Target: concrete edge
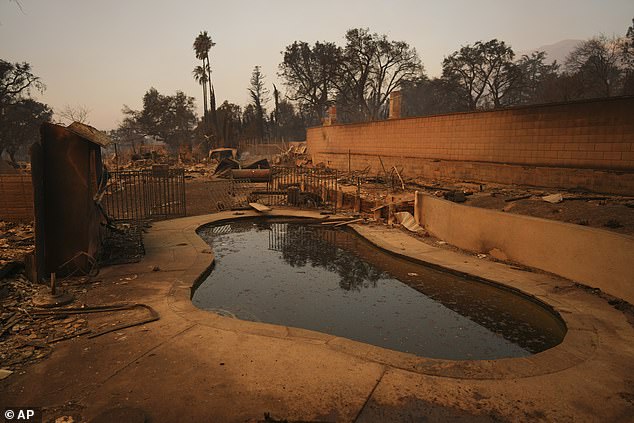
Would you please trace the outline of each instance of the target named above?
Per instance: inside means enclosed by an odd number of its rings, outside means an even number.
[[[375,239],[370,239],[355,227],[355,233],[385,251],[419,263],[485,281],[503,289],[510,289],[534,300],[560,317],[567,327],[567,332],[562,342],[553,348],[528,357],[493,360],[465,360],[461,361],[426,358],[305,329],[235,319],[197,308],[191,301],[193,289],[204,280],[213,269],[214,255],[210,248],[197,234],[197,230],[205,225],[244,218],[265,217],[324,218],[316,212],[288,209],[277,209],[265,215],[249,211],[236,215],[232,211],[161,222],[156,228],[168,230],[178,224],[182,236],[188,240],[196,250],[197,256],[194,264],[181,273],[170,289],[167,300],[169,307],[182,318],[216,329],[321,344],[331,349],[392,367],[428,375],[453,378],[490,380],[537,376],[561,371],[580,364],[592,356],[598,345],[598,336],[594,327],[588,328],[589,323],[578,318],[574,308],[554,304],[538,290],[534,292],[527,292],[527,286],[519,286],[511,280],[492,280],[481,275],[448,269],[445,263],[435,262],[428,257],[423,259],[402,253]],[[184,219],[189,221],[183,227]],[[502,264],[494,265],[509,268]]]

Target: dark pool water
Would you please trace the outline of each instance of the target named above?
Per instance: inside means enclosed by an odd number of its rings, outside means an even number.
[[[240,220],[235,222],[206,226],[198,232],[212,247],[216,258],[214,269],[195,291],[192,300],[197,307],[241,319],[310,329],[424,357],[463,360],[529,356],[559,344],[565,334],[565,327],[559,318],[538,303],[504,289],[433,269],[383,252],[351,232],[298,221]]]

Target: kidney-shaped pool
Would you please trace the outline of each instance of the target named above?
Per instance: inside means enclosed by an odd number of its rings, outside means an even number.
[[[244,219],[205,226],[199,230],[199,235],[209,243],[215,253],[215,264],[211,273],[194,291],[192,301],[199,308],[246,320],[304,328],[425,357],[458,360],[492,359],[527,356],[550,348],[560,343],[567,331],[563,322],[554,312],[528,297],[504,288],[438,270],[383,252],[352,232],[320,225],[316,222]]]

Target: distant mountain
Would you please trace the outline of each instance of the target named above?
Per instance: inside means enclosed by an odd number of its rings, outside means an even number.
[[[547,63],[551,63],[556,60],[562,66],[567,56],[582,40],[567,39],[569,40],[563,40],[552,44],[541,46],[532,50],[517,52],[516,57],[520,57],[525,54],[530,55],[534,51],[545,51],[547,55],[546,60]]]

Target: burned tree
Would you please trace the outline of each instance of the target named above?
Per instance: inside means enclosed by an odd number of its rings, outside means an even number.
[[[370,33],[368,29],[352,29],[346,32],[346,45],[343,50],[343,56],[338,69],[336,84],[338,91],[339,103],[343,112],[348,114],[351,120],[374,120],[378,119],[391,93],[400,87],[403,82],[417,78],[423,74],[423,68],[416,50],[403,41],[389,41],[387,36]]]
[[[127,116],[120,128],[122,134],[130,134],[136,137],[148,135],[158,137],[174,150],[182,145],[190,143],[196,122],[195,105],[193,97],[186,96],[183,92],[178,91],[173,95],[162,95],[154,88],[150,88],[143,97],[143,109],[139,111],[129,109],[125,105],[123,111]]]
[[[11,63],[0,59],[0,154],[6,152],[14,163],[17,154],[26,152],[27,147],[39,138],[39,127],[42,122],[50,121],[52,116],[52,110],[45,104],[36,101],[30,98],[31,90],[34,89],[40,92],[44,91],[45,87],[38,77],[33,74],[29,63]]]
[[[601,35],[592,38],[579,44],[566,58],[565,67],[566,72],[572,75],[577,75],[583,87],[584,97],[608,97],[620,94],[625,74],[625,68],[623,59],[624,41],[615,37],[611,38]]]
[[[292,101],[296,101],[300,107],[310,110],[310,123],[320,123],[323,114],[336,95],[335,79],[340,61],[341,51],[334,43],[328,42],[324,43],[316,42],[312,47],[306,42],[296,41],[287,47],[283,53],[283,62],[279,65],[280,71],[279,75],[284,78],[285,84],[289,91],[288,96]]]
[[[521,76],[519,68],[513,61],[515,55],[511,47],[506,45],[504,41],[494,39],[487,42],[479,41],[472,45],[463,46],[460,50],[453,53],[443,60],[443,78],[456,88],[469,110],[475,110],[479,108],[494,107],[500,107],[510,104],[508,99],[520,80]]]
[[[265,87],[264,76],[261,72],[260,66],[255,66],[251,76],[249,92],[251,99],[251,103],[255,110],[258,134],[257,135],[260,140],[263,140],[265,135],[265,116],[266,114],[265,107],[269,100],[269,90]]]

